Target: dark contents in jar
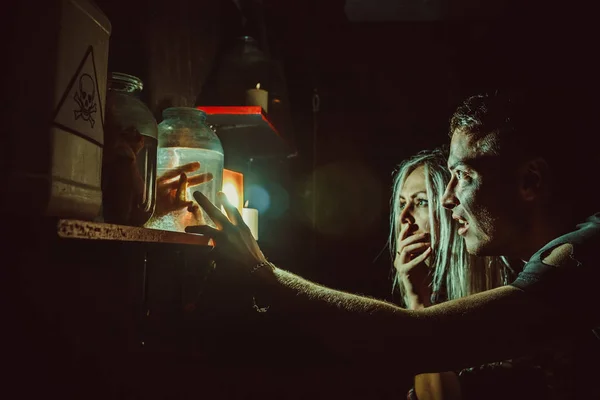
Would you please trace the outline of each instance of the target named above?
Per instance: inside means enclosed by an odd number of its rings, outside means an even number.
[[[123,128],[109,125],[105,125],[105,146],[103,156],[102,186],[103,196],[103,213],[105,222],[134,226],[141,226],[149,220],[152,215],[155,204],[154,196],[156,179],[155,172],[157,145],[157,139],[142,134],[134,127]]]

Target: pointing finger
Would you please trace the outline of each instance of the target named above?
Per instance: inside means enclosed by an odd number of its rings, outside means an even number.
[[[229,219],[234,225],[239,226],[243,224],[243,220],[237,208],[230,203],[227,197],[223,192],[219,192],[218,195]]]
[[[218,228],[222,229],[230,224],[231,224],[226,215],[223,214],[220,209],[215,206],[205,195],[198,191],[197,191],[192,194],[202,209],[203,208],[206,213],[213,221]]]

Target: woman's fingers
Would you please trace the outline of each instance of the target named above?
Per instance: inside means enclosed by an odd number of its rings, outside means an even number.
[[[410,230],[407,228],[408,229],[401,230],[400,237],[399,236],[399,241],[401,241],[407,238],[409,234]]]
[[[401,263],[407,263],[412,260],[414,260],[412,256],[416,253],[421,253],[427,249],[431,244],[428,242],[420,242],[412,244],[403,247],[399,253]]]
[[[427,233],[421,233],[419,234],[411,235],[407,237],[404,238],[398,242],[398,248],[401,249],[407,245],[421,241],[422,242],[428,240],[430,235]]]
[[[399,254],[394,261],[394,266],[398,273],[405,275],[411,273],[415,267],[423,263],[430,255],[433,249],[429,246],[414,258],[410,259],[410,256],[403,259]]]
[[[416,265],[423,263],[431,253],[432,249],[431,247],[427,247],[427,249],[422,253],[413,259],[412,262],[415,266]]]

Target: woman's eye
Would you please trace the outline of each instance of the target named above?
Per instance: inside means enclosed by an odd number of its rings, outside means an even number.
[[[428,200],[424,199],[417,199],[416,201],[416,205],[419,207],[427,207],[428,205]]]
[[[402,210],[405,208],[406,204],[407,203],[403,202],[399,204],[399,209]]]

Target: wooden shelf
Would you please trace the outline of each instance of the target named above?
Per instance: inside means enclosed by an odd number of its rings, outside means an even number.
[[[165,243],[190,245],[209,246],[209,238],[199,235],[185,233],[118,225],[67,219],[59,219],[57,225],[57,233],[60,238],[69,239],[101,240],[112,241],[140,242],[157,243]]]
[[[207,113],[207,123],[214,126],[227,155],[241,156],[246,158],[272,156],[287,156],[291,151],[289,146],[269,120],[260,106],[198,106],[197,108]]]

